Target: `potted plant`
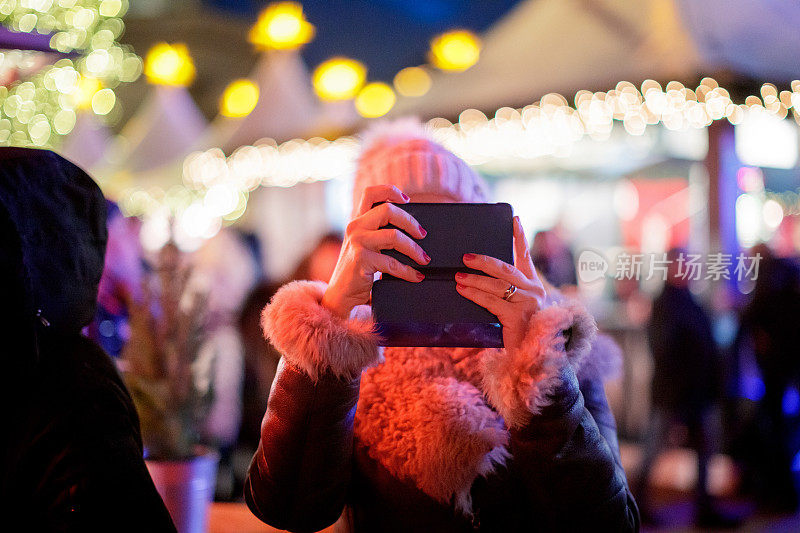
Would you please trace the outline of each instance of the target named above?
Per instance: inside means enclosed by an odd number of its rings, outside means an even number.
[[[122,373],[139,415],[147,465],[153,479],[179,531],[190,533],[205,531],[209,505],[213,498],[218,459],[216,451],[203,445],[200,437],[202,424],[210,407],[213,393],[209,376],[198,376],[197,362],[204,339],[205,297],[188,290],[189,270],[183,263],[182,253],[170,242],[159,252],[154,271],[148,275],[140,301],[129,303],[130,337],[122,354]]]

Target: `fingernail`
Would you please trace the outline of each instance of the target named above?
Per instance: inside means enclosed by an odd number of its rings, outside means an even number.
[[[423,253],[423,257],[425,261],[426,264],[430,262],[431,260],[430,255],[429,257],[427,253]]]
[[[422,273],[418,272],[417,272],[416,276],[419,281],[422,281],[425,277]]]
[[[464,254],[463,259],[466,261],[471,261],[475,259],[476,259],[477,256],[476,255],[471,253],[466,253],[468,254]]]
[[[466,278],[466,274],[461,272],[459,272],[455,274],[455,278],[458,279],[464,279]]]
[[[407,202],[410,200],[409,195],[408,197],[405,193],[401,193],[402,198]]]
[[[456,286],[457,290],[462,290],[466,287],[465,286],[457,283]]]
[[[420,233],[423,238],[427,235],[427,231],[420,225],[418,225],[418,228]]]

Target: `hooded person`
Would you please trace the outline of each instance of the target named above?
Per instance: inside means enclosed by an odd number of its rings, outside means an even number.
[[[468,253],[464,264],[489,274],[456,276],[458,293],[495,313],[503,323],[504,349],[434,348],[379,348],[368,301],[374,272],[386,272],[414,283],[423,275],[378,252],[393,247],[423,265],[430,259],[410,238],[380,227],[392,222],[424,244],[425,230],[392,202],[486,202],[487,186],[467,164],[433,141],[420,128],[404,123],[372,134],[359,160],[354,187],[355,206],[338,263],[330,283],[296,281],[281,288],[261,315],[265,334],[283,356],[263,420],[260,445],[252,461],[245,489],[246,502],[259,518],[275,527],[296,531],[317,531],[335,522],[357,532],[370,531],[630,531],[639,529],[638,512],[621,465],[614,421],[603,392],[602,379],[614,366],[617,348],[597,336],[595,322],[577,303],[566,301],[535,274],[519,220],[514,220],[515,266]]]
[[[130,397],[111,359],[93,342],[81,335],[81,330],[93,319],[107,236],[105,200],[96,184],[82,170],[50,151],[19,148],[0,148],[0,276],[5,297],[0,310],[5,354],[2,391],[7,431],[3,446],[0,500],[4,524],[18,531],[175,531],[174,526],[144,464],[138,418]]]

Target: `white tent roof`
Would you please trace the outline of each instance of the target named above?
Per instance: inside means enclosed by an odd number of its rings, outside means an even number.
[[[98,165],[103,164],[103,159],[112,142],[112,135],[108,128],[90,111],[79,111],[74,128],[66,138],[58,151],[63,156],[85,170],[90,171]]]
[[[320,101],[314,93],[310,74],[298,51],[264,52],[250,77],[259,85],[259,101],[251,113],[242,119],[218,117],[211,126],[206,146],[220,146],[227,154],[243,145],[249,145],[263,138],[270,138],[280,141],[342,131],[351,128],[359,119],[351,102],[324,103]]]
[[[795,54],[800,47],[800,33],[795,30],[800,22],[800,8],[790,0],[777,0],[768,7],[756,0],[527,0],[511,11],[483,36],[483,48],[479,62],[467,71],[459,73],[435,72],[430,92],[419,98],[400,98],[392,115],[453,116],[470,107],[491,111],[502,106],[520,106],[539,100],[545,93],[558,92],[570,98],[579,89],[599,90],[612,88],[620,81],[640,82],[648,78],[660,80],[687,79],[726,70],[775,81],[773,77],[784,80],[800,74]]]
[[[787,81],[800,78],[800,62],[797,57],[800,46],[800,4],[795,0],[772,0],[768,2],[761,0],[675,0],[681,13],[681,18],[693,37],[707,67],[728,70],[766,81]]]
[[[110,148],[112,163],[96,172],[107,182],[107,188],[112,194],[131,186],[143,187],[158,186],[165,189],[182,182],[182,170],[185,157],[192,152],[221,146],[228,154],[243,145],[252,144],[265,137],[283,140],[317,133],[323,128],[334,129],[349,120],[351,116],[346,110],[321,104],[314,94],[309,74],[300,56],[295,51],[264,54],[255,68],[252,78],[258,83],[260,91],[259,102],[251,113],[243,118],[233,119],[220,116],[208,125],[186,88],[156,86],[132,119],[127,123],[115,145]]]
[[[310,75],[300,56],[294,51],[272,53],[263,53],[251,77],[259,85],[259,101],[251,113],[242,119],[217,119],[229,125],[227,138],[220,143],[224,151],[230,151],[241,145],[250,144],[259,139],[266,137],[281,139],[288,139],[302,134],[313,120],[317,110],[317,100],[313,93]]]
[[[181,160],[190,152],[197,149],[205,134],[207,122],[185,87],[153,86],[149,95],[121,132],[119,142],[121,146],[116,147],[119,163],[117,167],[135,173],[157,168],[176,160]]]

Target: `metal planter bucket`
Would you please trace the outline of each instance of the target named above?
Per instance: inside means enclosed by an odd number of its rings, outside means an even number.
[[[204,449],[202,454],[189,459],[172,461],[158,460],[147,460],[146,464],[157,489],[167,508],[179,533],[203,533],[207,530],[208,510],[214,495],[219,456],[214,450]]]

